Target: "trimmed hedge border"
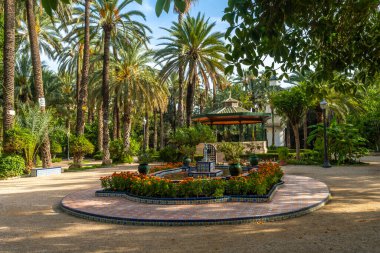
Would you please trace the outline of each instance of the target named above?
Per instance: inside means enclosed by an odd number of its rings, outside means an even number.
[[[125,192],[120,192],[100,190],[96,191],[95,194],[96,197],[124,197],[131,201],[147,204],[166,205],[186,205],[218,203],[231,202],[245,202],[258,203],[267,202],[271,201],[278,187],[285,183],[281,181],[274,185],[271,189],[267,195],[226,195],[222,197],[201,197],[195,198],[160,198],[139,196],[135,195]]]

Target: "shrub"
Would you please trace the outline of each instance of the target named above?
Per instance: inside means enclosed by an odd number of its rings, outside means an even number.
[[[70,140],[70,152],[73,154],[74,158],[74,163],[72,167],[76,167],[81,166],[80,164],[83,157],[88,154],[92,154],[94,151],[94,145],[82,135],[78,137],[76,136],[72,136]]]
[[[0,160],[0,178],[4,178],[18,176],[22,175],[26,168],[24,159],[20,156],[16,155],[9,155],[11,156],[2,157]]]
[[[239,163],[240,161],[240,157],[243,155],[244,147],[243,145],[239,143],[223,142],[222,143],[218,145],[218,151],[222,152],[224,155],[224,159],[228,162],[233,164],[235,163]]]
[[[93,159],[98,160],[102,160],[103,158],[103,152],[98,151],[93,155]]]
[[[53,158],[55,158],[57,154],[61,154],[63,152],[62,145],[61,147],[60,143],[56,142],[51,142],[51,153],[53,156]]]
[[[280,147],[276,150],[278,151],[278,156],[280,161],[287,161],[289,153],[289,149],[286,147]]]
[[[109,146],[111,158],[114,164],[115,163],[120,163],[126,155],[124,151],[124,147],[123,142],[121,139],[117,139],[110,142],[110,148]]]
[[[177,162],[181,160],[180,158],[180,154],[177,148],[173,146],[166,146],[166,147],[159,151],[159,157],[161,161],[168,162]]]
[[[56,157],[52,159],[53,164],[54,163],[61,162],[62,160],[62,158],[58,157]]]
[[[203,196],[208,197],[220,197],[226,194],[231,195],[262,195],[267,194],[274,184],[278,183],[283,175],[283,173],[279,165],[275,163],[264,163],[259,165],[259,169],[250,171],[249,175],[244,177],[233,177],[228,180],[220,179],[222,178],[202,179],[187,178],[177,183],[167,179],[152,176],[142,175],[131,172],[126,172],[114,173],[110,176],[100,178],[102,187],[106,190],[119,191],[124,191],[134,195],[152,197],[163,197],[167,198],[174,197],[199,197]]]

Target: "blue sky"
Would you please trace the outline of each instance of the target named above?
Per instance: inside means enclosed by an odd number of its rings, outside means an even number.
[[[171,10],[170,9],[169,13],[163,12],[160,17],[157,17],[155,13],[155,4],[157,0],[143,0],[143,4],[141,5],[134,3],[129,6],[130,10],[138,10],[144,13],[146,17],[146,21],[144,23],[152,30],[151,39],[150,43],[152,48],[155,48],[158,43],[160,43],[159,38],[166,35],[166,32],[159,27],[170,27],[172,22],[178,20],[178,15]],[[190,13],[190,15],[195,16],[200,12],[205,15],[205,17],[216,23],[215,27],[215,31],[225,32],[229,24],[221,20],[223,13],[224,9],[227,5],[228,0],[197,0],[192,6]],[[48,66],[54,70],[58,69],[57,68],[57,64],[47,59],[47,57],[43,55],[42,60],[46,62]]]

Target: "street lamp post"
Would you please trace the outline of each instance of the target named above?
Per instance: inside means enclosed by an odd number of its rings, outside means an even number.
[[[67,160],[70,161],[70,153],[69,149],[70,147],[69,141],[70,143],[70,129],[68,129],[67,134]]]
[[[144,141],[143,145],[143,149],[145,152],[146,148],[146,129],[145,131],[147,121],[145,117],[143,119],[143,143]]]
[[[327,131],[326,113],[326,111],[328,104],[326,100],[324,98],[320,103],[320,108],[321,106],[323,116],[324,132],[324,162],[322,167],[326,168],[330,168],[331,166],[331,165],[328,158],[328,148]]]

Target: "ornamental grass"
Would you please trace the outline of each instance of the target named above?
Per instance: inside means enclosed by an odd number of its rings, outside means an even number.
[[[116,191],[120,191],[139,196],[149,197],[172,198],[207,197],[221,197],[225,195],[266,195],[272,187],[282,179],[283,172],[277,163],[266,162],[259,165],[259,169],[251,170],[247,176],[230,177],[228,180],[220,178],[197,179],[190,177],[186,178],[178,182],[175,182],[168,179],[147,175],[142,175],[132,172],[126,172],[114,173],[111,175],[100,178],[103,190]]]

